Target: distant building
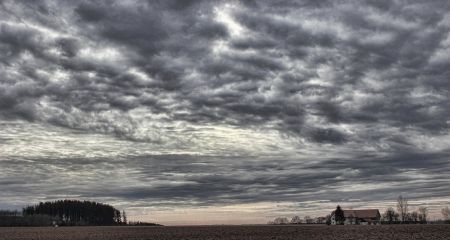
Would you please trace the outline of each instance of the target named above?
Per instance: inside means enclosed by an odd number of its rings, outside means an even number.
[[[378,209],[364,209],[360,210],[343,210],[345,219],[344,222],[345,225],[376,225],[380,224],[381,217],[380,213]],[[335,214],[334,210],[331,214],[331,223],[332,225],[336,225]]]

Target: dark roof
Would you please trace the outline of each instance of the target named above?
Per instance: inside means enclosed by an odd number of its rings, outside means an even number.
[[[376,218],[380,216],[379,211],[378,209],[362,209],[360,210],[343,210],[345,219],[346,218],[352,217],[357,218]],[[333,210],[332,215],[334,215],[334,211]]]
[[[349,218],[347,217],[365,218],[376,218],[379,216],[379,212],[378,209],[364,209],[362,210],[343,210],[344,212],[344,217]]]

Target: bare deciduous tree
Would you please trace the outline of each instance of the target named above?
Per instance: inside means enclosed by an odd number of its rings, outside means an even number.
[[[292,218],[290,222],[292,224],[300,224],[301,222],[301,218],[299,216],[296,216],[292,217]]]
[[[420,207],[419,206],[418,212],[419,210],[419,221],[423,223],[426,222],[427,222],[428,212],[428,211],[427,207],[422,207],[424,206]]]
[[[400,219],[402,222],[405,221],[408,214],[408,202],[407,198],[400,195],[397,200],[397,210],[400,216]]]
[[[410,215],[410,221],[417,222],[419,221],[419,213],[417,211],[413,211]]]
[[[273,222],[273,224],[281,225],[288,224],[289,222],[289,220],[285,217],[277,217],[279,218],[275,218]]]
[[[314,222],[318,224],[325,224],[326,222],[326,217],[318,217],[314,219]]]
[[[330,225],[331,225],[331,215],[329,214],[325,217],[326,221],[325,219],[325,224]]]
[[[306,216],[304,217],[305,223],[309,224],[313,223],[313,220],[310,216]]]
[[[398,221],[398,218],[399,216],[392,207],[388,207],[390,208],[386,209],[385,214],[384,212],[383,217],[384,221],[388,221],[386,222],[391,223]]]
[[[441,212],[444,219],[445,220],[447,221],[450,220],[450,211],[449,207],[444,207],[446,208],[441,209]]]

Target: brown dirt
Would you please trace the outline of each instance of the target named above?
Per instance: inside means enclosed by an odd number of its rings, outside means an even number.
[[[450,239],[450,225],[393,225],[371,226],[307,226],[303,225],[297,226],[262,226],[214,226],[162,227],[85,227],[33,228],[0,228],[0,240],[58,240],[88,240],[92,239],[107,240],[142,240],[146,239],[157,240],[169,240],[173,239],[180,240],[235,240],[239,239],[266,240],[272,240],[276,239],[283,240],[300,239],[317,240],[321,239],[326,240],[340,239],[353,240],[359,240],[366,239],[370,240],[421,239],[431,240],[444,239]]]

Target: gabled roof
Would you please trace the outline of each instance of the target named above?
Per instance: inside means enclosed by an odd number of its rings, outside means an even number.
[[[362,209],[360,210],[343,210],[344,213],[344,217],[347,218],[353,217],[354,218],[376,218],[380,216],[379,210],[377,209]],[[332,214],[333,216],[335,211],[333,211]]]
[[[344,213],[344,217],[349,218],[349,217],[362,218],[376,218],[379,216],[379,212],[378,209],[363,209],[361,210],[343,210]]]

